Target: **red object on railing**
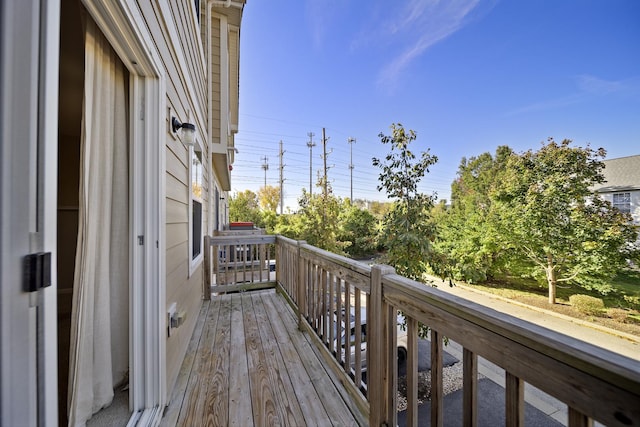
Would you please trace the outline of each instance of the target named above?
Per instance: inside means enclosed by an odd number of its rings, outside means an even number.
[[[249,230],[254,229],[254,225],[253,222],[231,222],[229,225],[230,230]]]

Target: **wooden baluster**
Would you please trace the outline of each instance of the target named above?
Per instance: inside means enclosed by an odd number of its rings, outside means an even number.
[[[568,427],[593,427],[593,420],[579,411],[569,406],[568,411]]]
[[[305,309],[306,302],[304,297],[306,292],[305,279],[307,276],[305,267],[305,263],[301,255],[301,247],[305,242],[299,240],[297,248],[297,256],[298,272],[296,284],[295,288],[297,289],[298,301],[298,327],[300,331],[304,331],[303,321],[304,317]]]
[[[438,331],[431,329],[430,333],[431,337],[431,425],[435,427],[443,427],[443,412],[444,408],[443,403],[443,384],[442,339]]]
[[[351,366],[350,367],[351,359],[351,322],[352,318],[351,315],[350,292],[350,286],[348,282],[340,282],[344,284],[344,295],[343,293],[345,308],[345,341],[344,352],[345,356],[344,361],[344,369],[347,374],[351,373],[350,372]]]
[[[211,300],[211,279],[212,275],[211,270],[211,253],[210,236],[206,235],[204,237],[204,265],[203,296],[203,300]]]
[[[407,389],[407,425],[415,427],[418,425],[418,343],[417,339],[418,323],[414,318],[410,317],[407,320],[407,327],[408,343],[406,365]]]
[[[329,291],[329,314],[330,318],[329,327],[329,349],[331,354],[334,354],[334,351],[336,351],[336,344],[335,346],[337,322],[338,324],[339,320],[336,314],[335,303],[336,299],[334,282],[331,280],[328,281]]]
[[[343,346],[342,337],[344,329],[342,324],[345,322],[343,314],[342,305],[342,294],[341,283],[338,281],[334,281],[332,276],[332,283],[334,283],[336,290],[336,353],[336,357],[339,362],[343,361],[342,360],[342,354]]]
[[[386,378],[387,378],[385,399],[387,403],[386,409],[388,414],[386,418],[388,425],[397,426],[397,376],[398,371],[397,358],[397,317],[398,313],[396,308],[382,300],[383,313],[387,313],[384,320],[386,327],[385,336],[387,337],[386,342]]]
[[[505,389],[506,395],[506,425],[517,427],[524,426],[524,382],[518,377],[506,371],[506,385]]]
[[[355,319],[355,325],[354,327],[356,332],[355,337],[355,342],[354,346],[355,350],[354,373],[354,380],[357,388],[361,388],[362,376],[362,356],[361,352],[362,342],[361,338],[362,338],[361,332],[362,328],[361,315],[361,292],[359,288],[354,288]],[[365,342],[366,340],[366,334],[365,336]]]
[[[477,355],[465,347],[463,350],[463,427],[473,427],[477,426],[477,404],[478,372]]]

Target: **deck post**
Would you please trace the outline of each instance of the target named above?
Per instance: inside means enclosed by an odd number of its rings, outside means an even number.
[[[204,274],[203,287],[203,300],[211,300],[211,278],[212,274],[211,269],[211,253],[212,249],[210,243],[210,236],[205,234],[204,239],[204,257],[203,264],[204,262],[203,270]]]
[[[298,315],[298,327],[300,331],[305,331],[303,323],[304,319],[303,313],[305,313],[306,301],[306,289],[305,268],[304,261],[301,255],[301,249],[302,245],[306,244],[306,241],[297,241],[297,263],[298,269],[295,287],[297,293],[298,307],[297,313]]]
[[[387,351],[389,328],[385,326],[385,320],[388,316],[388,308],[383,302],[382,279],[384,275],[394,273],[394,268],[384,265],[374,265],[371,270],[371,290],[369,304],[367,361],[368,359],[368,399],[370,408],[369,419],[369,425],[374,426],[391,425],[392,420],[388,419],[390,399],[389,394],[391,377],[394,373],[389,371],[388,351]]]

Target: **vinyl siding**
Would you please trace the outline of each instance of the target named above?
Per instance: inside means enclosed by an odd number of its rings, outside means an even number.
[[[189,274],[191,262],[189,255],[189,206],[190,200],[189,151],[171,130],[171,115],[182,121],[188,121],[196,125],[198,139],[202,145],[203,187],[202,203],[203,233],[208,229],[210,184],[207,180],[210,172],[207,126],[207,90],[205,52],[202,46],[199,23],[195,16],[194,3],[180,0],[170,0],[159,2],[149,2],[140,0],[138,5],[159,52],[165,79],[167,114],[165,145],[166,189],[165,199],[166,207],[165,241],[166,253],[166,309],[175,302],[178,309],[187,313],[185,322],[180,328],[174,329],[171,337],[166,338],[166,364],[168,393],[172,390],[197,318],[202,299],[202,264]]]

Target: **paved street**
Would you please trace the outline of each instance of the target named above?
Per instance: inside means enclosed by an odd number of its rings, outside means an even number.
[[[575,319],[546,310],[525,305],[467,287],[459,285],[451,287],[434,278],[435,283],[439,285],[438,289],[472,301],[544,327],[623,355],[640,362],[640,338]],[[526,402],[566,426],[567,418],[566,405],[526,383],[525,394]],[[479,373],[504,388],[504,371],[500,368],[483,358],[479,358]],[[450,341],[450,345],[446,347],[446,351],[458,359],[462,359],[462,348],[456,343]]]
[[[506,313],[538,325],[573,337],[631,358],[640,361],[640,337],[636,337],[566,316],[542,309],[525,305],[467,287],[460,285],[451,287],[443,283],[437,278],[433,278],[439,289],[444,291],[475,302],[501,312]]]

